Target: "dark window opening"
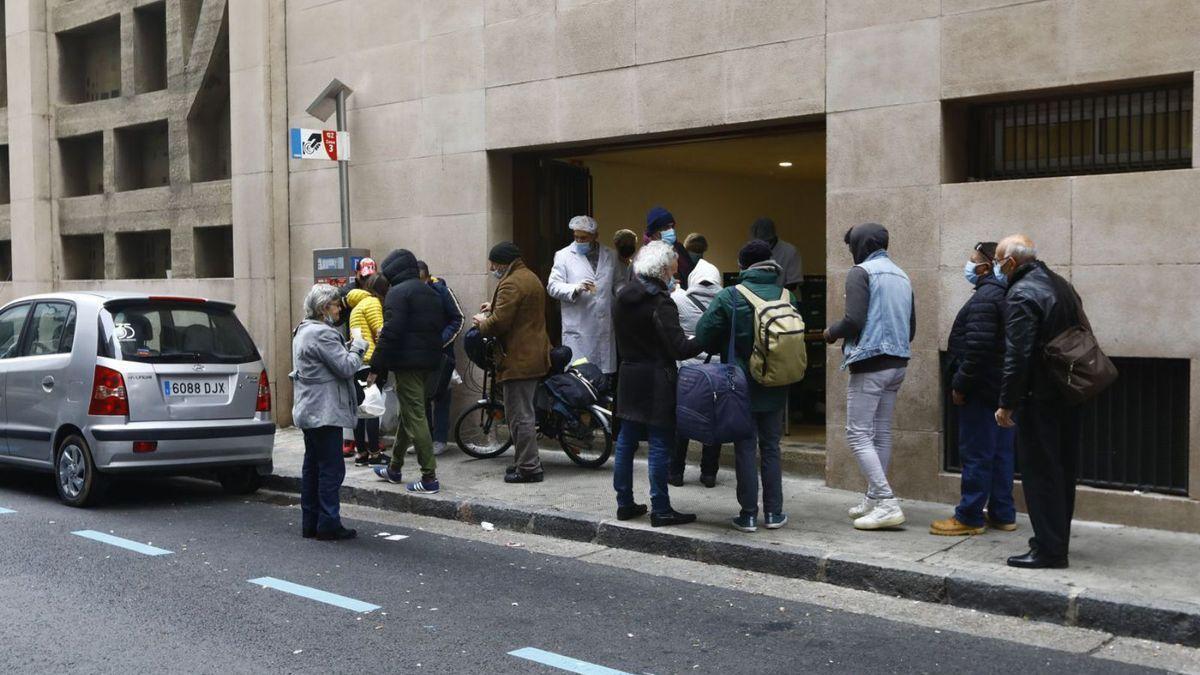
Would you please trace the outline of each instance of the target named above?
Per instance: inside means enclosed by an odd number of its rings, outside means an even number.
[[[205,75],[192,107],[187,116],[188,143],[190,159],[190,176],[192,183],[227,179],[231,176],[231,144],[228,33],[227,14],[223,21]]]
[[[13,274],[12,267],[12,244],[11,240],[0,240],[0,282],[5,282],[12,281]]]
[[[1079,449],[1078,484],[1103,488],[1188,495],[1188,477],[1190,397],[1190,362],[1184,359],[1112,358],[1121,375],[1109,390],[1083,407],[1081,445]],[[948,386],[944,386],[945,470],[959,473],[962,468],[958,445],[958,410],[950,401]]]
[[[63,278],[70,280],[105,279],[104,237],[101,233],[91,235],[65,235],[61,237],[63,268]]]
[[[165,3],[159,3],[134,9],[135,39],[134,59],[135,71],[135,85],[137,93],[142,93],[160,90],[167,88],[166,63],[166,16]]]
[[[66,105],[121,97],[121,56],[120,19],[117,14],[108,18],[56,35],[59,52],[59,100]]]
[[[9,151],[9,145],[0,145],[0,204],[9,204],[11,201],[10,162]]]
[[[100,132],[81,136],[58,139],[61,170],[62,186],[61,195],[67,197],[100,194],[104,193],[103,140]]]
[[[1192,165],[1192,127],[1193,87],[1190,82],[1143,88],[972,105],[968,113],[968,180],[988,180],[1188,168]]]
[[[196,278],[230,278],[234,277],[233,262],[233,247],[232,226],[200,227],[193,229],[194,242],[195,274]]]
[[[167,121],[163,120],[147,124],[114,130],[116,170],[116,191],[124,191],[169,185],[170,181],[170,167],[168,125]]]
[[[171,268],[171,232],[167,230],[155,230],[151,231],[116,233],[117,277],[124,279],[159,279],[168,278]]]

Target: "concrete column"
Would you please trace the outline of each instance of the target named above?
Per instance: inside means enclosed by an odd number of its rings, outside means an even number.
[[[11,216],[14,293],[20,295],[48,290],[52,284],[57,233],[51,210],[51,185],[50,146],[52,142],[49,99],[48,36],[46,29],[46,4],[44,0],[10,0],[5,2],[8,70],[15,75],[9,78],[8,104],[10,148]]]
[[[241,0],[229,3],[230,79],[232,156],[231,171],[234,250],[234,272],[239,309],[266,360],[273,390],[275,419],[281,424],[290,424],[291,390],[286,375],[290,368],[290,330],[293,321],[289,286],[290,260],[288,209],[288,149],[287,144],[285,22],[284,0]]]

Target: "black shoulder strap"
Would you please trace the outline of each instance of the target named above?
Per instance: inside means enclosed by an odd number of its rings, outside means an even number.
[[[700,302],[698,298],[690,294],[686,294],[687,299],[694,305],[702,312],[706,312],[707,308],[704,304]]]

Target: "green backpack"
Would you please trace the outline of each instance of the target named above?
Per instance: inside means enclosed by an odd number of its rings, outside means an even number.
[[[803,380],[807,367],[807,350],[805,338],[805,324],[801,315],[790,301],[790,293],[783,288],[778,300],[764,300],[741,284],[737,289],[753,307],[754,344],[749,364],[749,372],[753,379],[764,386],[771,387],[790,385]]]

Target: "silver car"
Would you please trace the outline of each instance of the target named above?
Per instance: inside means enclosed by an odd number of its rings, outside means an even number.
[[[54,472],[60,497],[67,505],[82,506],[95,502],[110,475],[125,473],[186,473],[214,470],[223,487],[231,493],[252,493],[271,470],[274,431],[267,373],[254,343],[228,303],[193,298],[82,292],[39,295],[19,299],[0,309],[0,394],[3,402],[0,447],[0,463]]]

